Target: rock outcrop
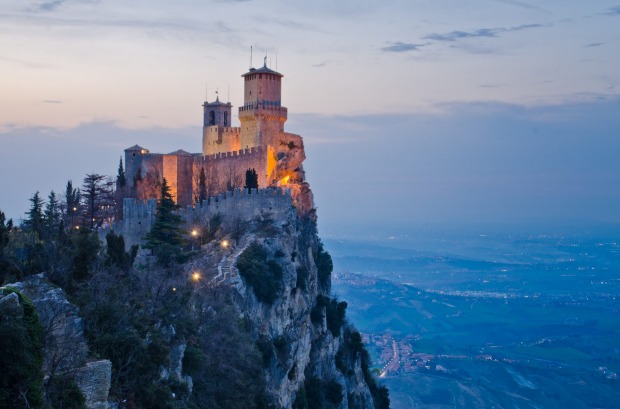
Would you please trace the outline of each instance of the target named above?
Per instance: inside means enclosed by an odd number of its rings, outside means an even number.
[[[67,376],[73,379],[85,397],[87,409],[106,409],[110,407],[108,400],[111,378],[111,364],[109,360],[100,360],[88,363],[88,348],[86,339],[83,333],[83,327],[78,308],[68,301],[63,290],[46,281],[43,273],[30,277],[24,281],[11,284],[9,288],[19,292],[27,297],[34,305],[38,314],[43,331],[44,339],[42,371],[44,375],[44,384],[53,376]],[[9,302],[13,299],[17,300],[17,294],[12,293],[4,298],[0,298],[0,302]]]

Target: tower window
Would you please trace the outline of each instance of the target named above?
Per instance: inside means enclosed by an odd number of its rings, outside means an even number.
[[[228,113],[226,112],[224,112],[224,126],[228,126]]]
[[[214,111],[210,111],[209,118],[209,125],[215,125],[215,113]]]

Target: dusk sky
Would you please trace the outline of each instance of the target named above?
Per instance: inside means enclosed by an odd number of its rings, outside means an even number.
[[[242,75],[249,68],[252,45],[254,67],[266,64],[284,74],[282,103],[290,109],[286,130],[304,136],[308,158],[305,166],[319,210],[320,227],[420,223],[557,223],[561,224],[620,223],[620,3],[616,1],[414,0],[163,1],[77,0],[28,1],[0,0],[0,209],[18,220],[29,207],[28,199],[36,190],[62,192],[68,178],[80,185],[85,173],[93,172],[114,175],[123,149],[137,143],[155,152],[201,151],[201,107],[206,95],[213,101],[216,92],[237,107],[242,103]]]

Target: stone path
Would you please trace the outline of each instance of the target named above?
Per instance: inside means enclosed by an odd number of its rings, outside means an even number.
[[[218,264],[218,274],[213,278],[212,282],[217,285],[224,283],[231,284],[235,286],[241,283],[238,271],[234,265],[238,258],[253,240],[253,236],[245,236],[235,248],[233,248],[231,253],[224,256]]]

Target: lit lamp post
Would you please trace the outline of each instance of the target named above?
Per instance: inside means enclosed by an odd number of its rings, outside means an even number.
[[[191,249],[193,252],[194,248],[194,240],[197,236],[198,235],[198,231],[195,229],[194,228],[191,232]]]

